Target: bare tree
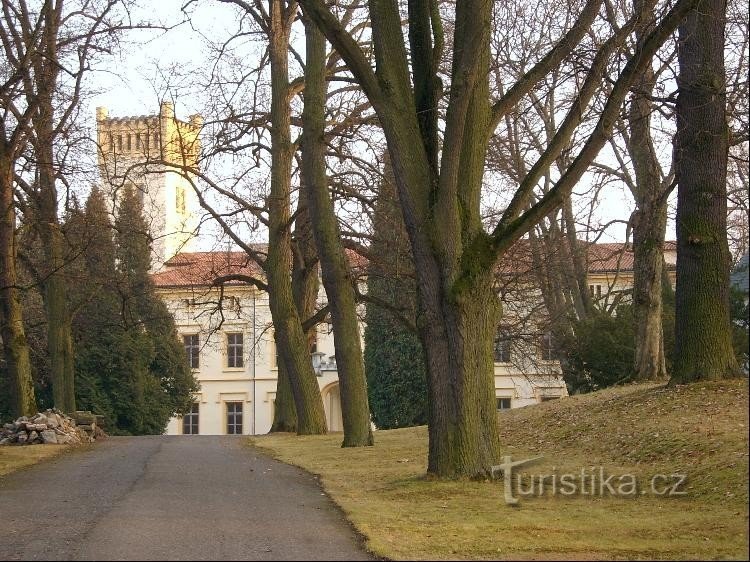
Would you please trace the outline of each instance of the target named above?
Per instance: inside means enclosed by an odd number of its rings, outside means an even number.
[[[727,0],[702,0],[690,13],[680,30],[678,93],[676,110],[677,118],[677,133],[675,137],[675,172],[678,188],[677,231],[676,341],[674,372],[670,382],[685,383],[698,380],[716,380],[741,374],[733,349],[729,313],[729,275],[731,262],[727,240],[727,198],[726,193],[727,159],[730,141],[726,107],[727,97],[724,57]]]
[[[420,304],[417,322],[427,357],[430,403],[428,472],[444,477],[488,475],[497,459],[499,443],[495,415],[492,354],[494,334],[501,312],[493,284],[496,260],[535,224],[559,206],[605,143],[628,90],[661,43],[670,35],[694,1],[682,0],[664,15],[637,49],[615,80],[593,132],[564,174],[535,205],[527,207],[539,178],[567,145],[599,83],[611,47],[600,49],[568,114],[542,156],[522,180],[503,216],[491,232],[486,232],[481,221],[480,201],[488,139],[503,116],[570,53],[596,19],[601,4],[595,0],[587,3],[572,26],[546,54],[496,102],[490,103],[488,76],[489,72],[492,3],[486,0],[459,0],[456,4],[450,83],[442,143],[438,139],[438,115],[435,100],[440,97],[439,61],[443,53],[442,12],[434,2],[415,0],[408,3],[409,58],[397,4],[386,0],[372,0],[369,4],[376,69],[342,24],[321,0],[300,0],[306,14],[316,23],[340,54],[374,106],[385,133],[416,268]],[[634,20],[624,26],[632,32]]]

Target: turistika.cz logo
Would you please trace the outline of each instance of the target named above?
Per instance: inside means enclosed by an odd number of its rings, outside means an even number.
[[[656,474],[644,480],[633,474],[607,474],[603,466],[583,468],[576,472],[559,472],[553,467],[552,473],[542,474],[522,474],[515,469],[530,466],[544,457],[537,457],[515,461],[509,456],[505,456],[501,465],[492,466],[492,477],[502,476],[505,502],[509,505],[518,505],[519,497],[526,498],[548,496],[572,497],[577,496],[611,496],[629,498],[649,494],[661,497],[678,497],[687,495],[685,488],[687,475],[682,473]]]

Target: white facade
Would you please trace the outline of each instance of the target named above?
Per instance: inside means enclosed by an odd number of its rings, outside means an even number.
[[[158,291],[174,315],[180,337],[198,335],[198,368],[193,369],[201,388],[195,399],[198,406],[198,430],[200,434],[211,435],[227,434],[233,430],[228,427],[229,415],[241,406],[242,417],[241,434],[267,434],[273,421],[277,376],[276,352],[267,295],[248,285],[225,287],[221,313],[218,312],[218,295],[216,291],[198,294],[191,290],[162,288]],[[332,336],[323,323],[318,329],[317,352],[312,359],[321,391],[329,429],[334,432],[342,430],[341,412]],[[230,351],[230,336],[235,343],[238,334],[242,335],[241,365],[237,366],[237,356]],[[174,417],[168,425],[167,434],[184,434],[183,419]]]
[[[276,354],[267,295],[248,285],[225,286],[220,313],[217,289],[203,291],[199,288],[160,287],[159,293],[174,315],[180,337],[185,338],[197,335],[198,365],[194,372],[202,387],[196,396],[198,433],[206,435],[228,434],[237,430],[237,411],[242,413],[241,433],[249,435],[268,433],[273,420],[277,378]],[[523,375],[516,362],[495,364],[495,389],[499,409],[520,407],[568,395],[556,361],[533,361],[533,375]],[[327,324],[323,323],[317,329],[317,351],[311,358],[321,392],[329,431],[342,431],[340,399],[335,361],[333,337]],[[177,435],[196,431],[192,416],[187,422],[181,418],[174,418],[168,423],[167,434]],[[234,343],[240,333],[242,337],[241,366],[236,366],[236,353],[230,349],[230,337]]]

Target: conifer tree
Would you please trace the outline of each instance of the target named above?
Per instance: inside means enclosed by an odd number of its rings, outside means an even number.
[[[190,370],[172,318],[163,302],[157,296],[149,274],[151,247],[138,193],[131,188],[126,188],[121,196],[114,230],[109,218],[106,203],[102,194],[95,189],[88,199],[84,214],[72,212],[67,225],[69,239],[81,247],[79,293],[84,301],[75,322],[76,349],[76,398],[82,407],[105,415],[110,421],[110,432],[122,434],[158,434],[163,432],[171,415],[184,413],[190,407],[197,384]]]
[[[184,413],[190,410],[192,403],[192,393],[199,389],[189,367],[183,346],[179,340],[174,321],[165,304],[158,297],[149,274],[151,250],[151,242],[139,194],[131,187],[126,187],[122,195],[115,225],[117,268],[121,278],[121,288],[125,326],[137,343],[143,333],[147,336],[151,353],[147,371],[142,383],[144,407],[147,433],[162,432],[170,415]]]
[[[425,424],[427,420],[427,399],[426,376],[422,347],[415,333],[411,331],[387,309],[368,302],[366,306],[365,350],[364,357],[370,407],[374,424],[381,430]],[[416,287],[406,231],[401,217],[394,185],[390,179],[390,166],[386,165],[386,178],[381,184],[373,222],[374,238],[372,246],[373,256],[368,272],[368,295],[397,309],[403,310],[406,317],[414,318],[416,309]]]

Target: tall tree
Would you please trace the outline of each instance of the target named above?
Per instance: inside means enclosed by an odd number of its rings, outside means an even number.
[[[677,259],[675,361],[671,383],[685,383],[700,380],[715,380],[738,375],[740,371],[732,346],[729,306],[729,278],[731,261],[727,240],[727,203],[726,182],[729,141],[726,108],[726,81],[724,61],[726,14],[726,0],[700,0],[679,29],[679,66],[677,108],[677,131],[674,141],[675,172],[678,188],[677,217]]]
[[[44,303],[47,314],[47,339],[53,388],[54,403],[56,407],[68,412],[75,411],[75,401],[71,321],[65,276],[66,261],[64,244],[58,216],[58,196],[56,183],[59,173],[55,163],[55,140],[59,131],[55,113],[56,94],[61,66],[59,54],[60,33],[63,20],[63,0],[45,0],[41,6],[39,17],[44,22],[40,40],[40,48],[32,58],[31,70],[35,79],[24,80],[27,103],[37,100],[37,111],[33,113],[31,139],[37,171],[35,184],[31,190],[35,219],[34,224],[40,234],[46,265],[42,274]]]
[[[39,48],[42,23],[39,19],[32,21],[25,20],[26,14],[20,13],[7,3],[3,3],[0,19],[0,41],[2,45],[5,69],[3,82],[0,86],[0,168],[0,335],[2,339],[9,385],[12,393],[14,414],[18,416],[33,414],[36,406],[30,358],[19,295],[17,264],[17,241],[16,182],[20,160],[27,146],[31,119],[38,106],[36,101],[28,105],[23,95],[24,77],[30,74],[29,62]],[[24,33],[21,23],[27,24]]]
[[[334,333],[334,343],[339,382],[344,432],[342,447],[372,446],[374,442],[370,422],[367,388],[356,307],[355,281],[351,274],[331,196],[326,172],[325,149],[326,57],[325,38],[318,28],[306,17],[305,22],[306,54],[302,146],[302,186],[311,218],[316,245],[319,253],[323,283],[327,296]]]
[[[416,289],[413,264],[409,250],[409,242],[400,212],[391,168],[386,155],[384,177],[380,184],[373,220],[373,238],[367,276],[367,296],[372,299],[366,303],[364,339],[365,347],[364,357],[367,379],[369,401],[374,423],[380,430],[426,424],[427,420],[427,388],[424,352],[413,326],[408,326],[393,313],[394,309],[413,322],[416,315]],[[374,301],[385,303],[388,307],[377,305]]]
[[[492,3],[488,0],[458,0],[455,5],[452,62],[444,127],[438,127],[438,106],[441,82],[438,65],[443,55],[442,15],[436,2],[417,0],[408,3],[409,55],[404,40],[398,5],[390,0],[369,0],[375,67],[323,0],[299,0],[307,16],[315,22],[338,51],[372,103],[382,125],[393,164],[402,212],[410,240],[417,278],[419,298],[418,325],[426,356],[430,402],[428,472],[444,477],[487,475],[497,460],[499,451],[493,380],[493,340],[501,309],[493,287],[496,260],[535,224],[562,203],[606,141],[629,88],[656,51],[676,27],[696,0],[679,0],[639,45],[615,80],[595,128],[563,176],[529,209],[530,198],[540,177],[565,147],[599,85],[613,44],[609,41],[599,50],[570,110],[545,152],[521,182],[505,212],[491,233],[482,228],[480,204],[487,143],[499,120],[581,41],[599,13],[600,1],[587,1],[577,21],[546,55],[499,100],[491,104],[488,84]],[[651,5],[623,27],[631,32],[637,21],[653,12]],[[438,128],[444,130],[440,146]]]

